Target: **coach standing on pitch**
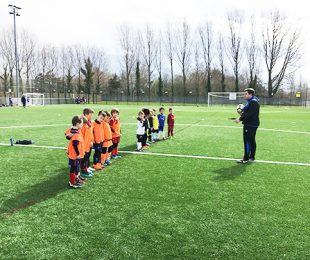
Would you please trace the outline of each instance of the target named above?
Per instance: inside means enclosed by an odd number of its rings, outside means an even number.
[[[243,159],[236,162],[244,164],[255,160],[256,146],[255,135],[256,137],[256,132],[260,122],[259,119],[259,113],[260,107],[258,98],[254,96],[255,90],[251,88],[247,88],[244,93],[244,97],[247,101],[247,102],[241,114],[240,118],[235,119],[236,123],[242,122],[244,126],[243,127],[244,154]]]

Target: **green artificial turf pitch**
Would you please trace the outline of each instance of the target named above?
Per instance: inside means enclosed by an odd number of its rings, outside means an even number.
[[[310,189],[310,166],[257,163],[246,165],[237,165],[234,161],[148,155],[144,154],[124,154],[122,159],[114,161],[112,165],[96,175],[80,190],[70,190],[67,185],[69,177],[66,153],[64,149],[0,146],[1,169],[0,180],[0,259],[14,258],[33,259],[184,259],[310,259]],[[236,116],[234,107],[206,107],[174,106],[174,112],[176,117],[175,138],[154,144],[148,152],[154,153],[205,156],[225,158],[241,158],[243,153],[242,128],[227,119]],[[261,126],[257,133],[257,159],[265,161],[310,163],[310,110],[304,108],[282,107],[261,107]],[[31,139],[39,146],[67,147],[64,131],[69,127],[73,115],[81,114],[83,105],[56,105],[43,107],[17,108],[0,108],[0,142],[8,144],[10,136],[16,139]],[[122,134],[120,150],[133,151],[136,146],[135,142],[136,116],[141,106],[131,105],[118,105],[121,112]],[[111,109],[112,105],[89,105],[97,112],[101,109]],[[37,125],[52,125],[43,127]]]

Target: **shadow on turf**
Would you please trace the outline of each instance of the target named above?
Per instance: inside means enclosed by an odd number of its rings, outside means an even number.
[[[3,202],[2,206],[0,209],[0,220],[8,218],[15,213],[27,208],[31,206],[54,197],[59,193],[69,189],[67,185],[68,179],[68,169],[67,167],[63,169],[60,169],[58,173],[45,181],[31,186],[25,191],[16,195],[16,196],[9,199]]]
[[[69,168],[68,167],[60,169],[58,173],[49,179],[45,181],[31,186],[25,191],[3,202],[2,206],[0,209],[0,220],[9,218],[11,216],[15,213],[34,205],[54,197],[59,193],[68,190],[68,172]],[[121,150],[128,151],[135,151],[136,147],[136,144],[132,144],[121,148]],[[122,154],[123,158],[133,155],[131,154]]]
[[[240,176],[244,173],[246,168],[249,165],[239,164],[235,164],[235,165],[225,168],[223,168],[213,171],[218,175],[213,178],[214,181],[226,181],[233,180]]]

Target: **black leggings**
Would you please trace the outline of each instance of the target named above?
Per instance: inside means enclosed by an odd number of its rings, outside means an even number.
[[[88,168],[90,163],[89,158],[90,160],[91,152],[91,148],[90,151],[85,153],[84,158],[81,159],[81,169],[84,170]]]
[[[95,151],[94,154],[93,161],[94,159],[94,164],[101,163],[101,155],[102,147],[102,143],[95,143],[93,146]]]
[[[256,143],[255,139],[256,135],[257,127],[252,127],[243,125],[243,132],[244,150],[244,155],[243,160],[255,159],[256,149]]]

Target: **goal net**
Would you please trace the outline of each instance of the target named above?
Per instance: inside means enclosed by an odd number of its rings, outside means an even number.
[[[25,93],[24,95],[26,99],[26,105],[29,106],[33,106],[42,105],[46,104],[44,102],[44,94],[40,93]]]
[[[208,95],[208,106],[214,105],[218,104],[216,105],[234,104],[243,103],[244,101],[244,92],[209,92]]]

